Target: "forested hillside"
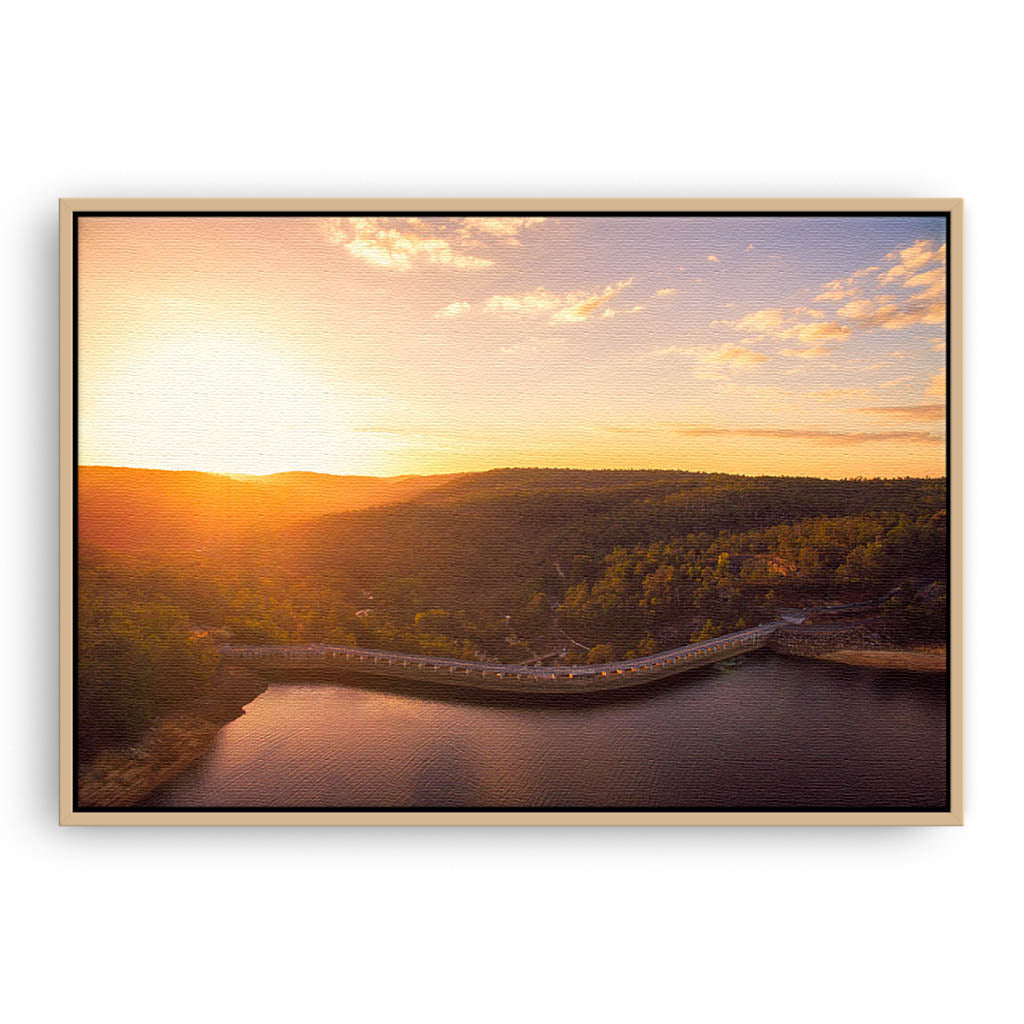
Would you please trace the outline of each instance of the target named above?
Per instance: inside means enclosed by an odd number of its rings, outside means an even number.
[[[605,660],[653,650],[774,618],[780,609],[885,597],[883,615],[895,638],[934,639],[944,634],[946,609],[946,486],[944,480],[828,480],[797,478],[754,478],[675,472],[596,472],[543,469],[371,482],[359,477],[265,482],[269,490],[242,497],[251,482],[126,470],[88,473],[80,511],[79,610],[79,681],[82,712],[104,720],[96,744],[128,740],[163,712],[214,684],[217,640],[253,642],[321,641],[514,662],[554,652],[562,661]],[[397,503],[324,515],[324,503],[345,507],[401,495],[406,487],[414,493]]]

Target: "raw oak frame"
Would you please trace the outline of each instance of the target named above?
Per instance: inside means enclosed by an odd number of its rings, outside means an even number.
[[[737,825],[963,825],[963,421],[962,396],[963,263],[963,199],[826,199],[489,199],[221,199],[72,198],[60,200],[60,823],[70,825]],[[595,811],[475,810],[297,811],[82,811],[74,809],[73,706],[74,523],[73,518],[75,400],[74,327],[74,221],[77,213],[269,213],[321,213],[326,210],[349,212],[381,211],[396,215],[414,212],[494,212],[605,213],[810,214],[920,213],[949,216],[947,351],[948,448],[950,525],[949,746],[949,807],[947,811]]]

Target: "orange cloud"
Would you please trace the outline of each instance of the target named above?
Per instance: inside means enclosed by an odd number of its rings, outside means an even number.
[[[890,296],[883,295],[872,298],[854,300],[839,309],[837,315],[852,322],[858,326],[867,329],[878,327],[891,330],[921,324],[937,324],[945,322],[945,297],[935,298],[933,291],[929,290],[898,302]],[[937,282],[938,287],[944,294],[945,284],[944,279]]]
[[[548,291],[539,285],[534,291],[518,295],[496,295],[487,300],[485,307],[486,311],[495,312],[536,314],[557,310],[564,302],[564,298]]]
[[[738,333],[763,335],[775,332],[782,326],[786,318],[784,310],[780,308],[768,308],[749,313],[735,321],[722,320],[718,321],[713,321],[711,326],[729,326]]]
[[[672,346],[654,351],[652,355],[687,355],[695,357],[704,364],[722,364],[743,367],[757,365],[768,361],[770,357],[764,353],[756,351],[734,342],[728,342],[718,347]]]
[[[487,300],[484,308],[490,312],[519,313],[527,315],[550,314],[552,322],[583,322],[607,306],[614,297],[631,285],[633,279],[629,278],[606,286],[598,291],[591,293],[580,291],[559,295],[540,287],[531,292],[518,295],[496,295]],[[611,310],[612,315],[621,312],[635,312],[644,307],[635,307],[627,310]]]
[[[846,341],[851,335],[851,328],[847,325],[823,319],[824,315],[821,311],[804,307],[797,307],[787,311],[781,308],[774,307],[751,312],[734,321],[713,321],[711,327],[726,326],[738,333],[746,334],[758,340],[773,340],[777,342],[797,342],[807,347],[803,349],[785,348],[780,350],[780,355],[805,359],[819,358],[831,354],[831,345]],[[812,317],[810,323],[801,318]]]
[[[786,329],[781,336],[786,340],[797,340],[806,344],[816,344],[824,342],[841,342],[846,340],[850,337],[851,331],[850,327],[834,322],[813,322],[804,324],[798,324]]]
[[[633,283],[631,278],[607,286],[598,292],[580,297],[578,293],[566,297],[568,304],[554,314],[553,320],[559,322],[582,322],[607,304],[614,297]]]
[[[871,266],[856,271],[844,279],[836,279],[825,284],[821,293],[816,297],[815,302],[826,302],[830,301],[839,302],[856,296],[862,293],[862,286],[858,283],[862,278],[879,270],[879,266]]]
[[[646,310],[647,306],[643,304],[639,304],[629,308],[616,308],[608,307],[603,310],[601,314],[601,318],[612,318],[619,315],[628,315]]]
[[[933,421],[944,421],[946,417],[946,408],[944,404],[928,404],[924,405],[898,406],[866,407],[859,411],[888,418],[912,420]]]
[[[896,442],[906,444],[944,444],[944,437],[925,432],[909,431],[867,432],[839,432],[823,430],[812,430],[777,428],[739,428],[688,427],[676,429],[675,433],[684,436],[736,436],[784,440],[809,440],[838,445],[886,442]]]
[[[780,350],[781,355],[793,358],[810,359],[821,358],[832,354],[834,350],[830,347],[823,345],[815,345],[811,347],[800,349],[785,348]]]
[[[440,233],[428,233],[439,228],[419,218],[348,218],[347,223],[335,218],[330,219],[324,232],[330,244],[342,245],[354,257],[374,266],[402,271],[408,271],[415,262],[443,265],[461,269],[491,267],[495,261],[470,254],[455,246]]]
[[[458,316],[469,311],[471,307],[469,302],[463,301],[458,301],[450,304],[434,315],[441,317],[453,317]]]
[[[919,239],[905,249],[891,252],[886,255],[886,260],[894,263],[889,269],[878,275],[878,281],[885,285],[901,277],[912,277],[932,263],[945,264],[946,248],[944,243],[937,247],[932,239]]]
[[[528,229],[545,222],[547,218],[541,217],[495,217],[491,218],[464,218],[459,232],[464,235],[475,231],[503,241],[508,244],[517,246],[522,244],[518,236]]]
[[[678,289],[671,287],[667,287],[656,290],[653,297],[666,297],[677,293]]]
[[[822,292],[815,298],[814,302],[839,302],[852,297],[857,294],[857,289],[846,288],[840,280],[835,280],[826,284]]]
[[[903,282],[903,288],[922,287],[931,287],[938,283],[944,287],[945,283],[945,271],[944,267],[936,267],[930,270],[913,275]]]

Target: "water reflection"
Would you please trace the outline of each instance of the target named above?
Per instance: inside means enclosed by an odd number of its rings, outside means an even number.
[[[945,804],[946,754],[946,685],[943,677],[788,659],[761,653],[726,667],[714,666],[645,688],[570,700],[563,697],[523,698],[472,691],[402,689],[387,681],[349,685],[276,682],[221,732],[210,755],[158,797],[162,806],[331,807],[935,807]]]

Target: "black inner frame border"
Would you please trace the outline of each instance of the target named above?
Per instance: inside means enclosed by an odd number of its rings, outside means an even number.
[[[949,599],[952,580],[952,506],[951,453],[952,391],[951,330],[952,294],[950,272],[952,252],[951,213],[947,210],[926,211],[732,210],[681,211],[667,210],[600,210],[588,211],[463,209],[459,210],[229,210],[77,211],[72,212],[72,596],[72,811],[101,811],[105,813],[246,813],[261,812],[326,813],[414,813],[435,812],[468,814],[497,811],[514,818],[516,814],[615,813],[631,814],[648,813],[860,813],[925,814],[951,811],[952,751],[952,674],[949,659],[952,643],[952,610]],[[539,215],[564,218],[802,218],[887,218],[942,219],[945,224],[946,261],[945,326],[946,401],[945,444],[947,534],[946,553],[947,593],[946,632],[946,789],[944,805],[935,808],[784,806],[548,806],[544,807],[496,806],[247,806],[159,807],[144,804],[127,808],[86,808],[79,804],[78,781],[79,754],[77,740],[78,700],[78,553],[79,271],[79,218],[142,218],[165,217],[190,218],[240,218],[275,217],[307,218],[342,217],[356,213],[365,217],[498,217]]]

